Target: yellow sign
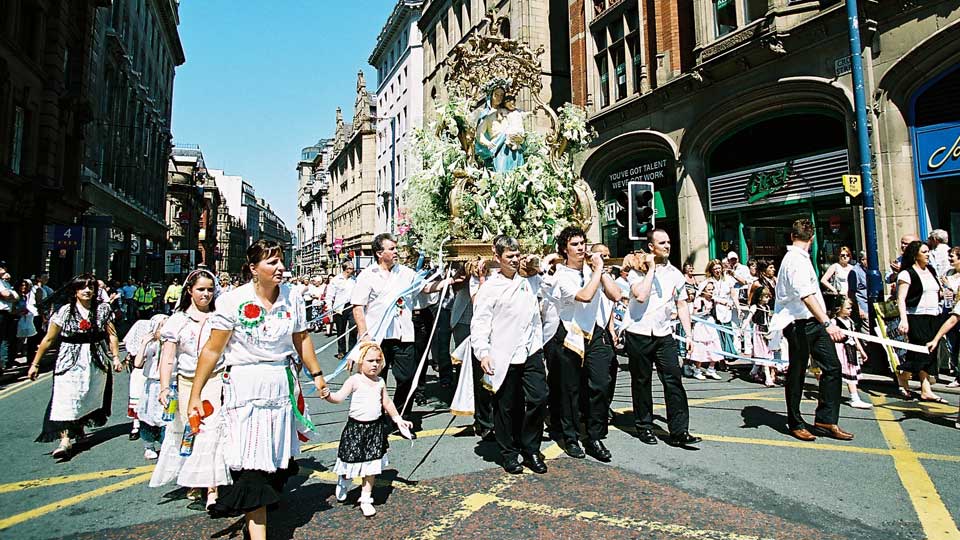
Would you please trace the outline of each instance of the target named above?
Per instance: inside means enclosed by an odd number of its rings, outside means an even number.
[[[841,175],[845,193],[852,197],[856,197],[862,194],[863,189],[860,175]]]

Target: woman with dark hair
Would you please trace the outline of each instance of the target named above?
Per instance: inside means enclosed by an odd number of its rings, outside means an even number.
[[[919,241],[913,241],[903,251],[901,266],[902,270],[897,277],[897,304],[899,309],[900,321],[898,328],[901,334],[906,335],[911,344],[925,345],[935,337],[939,328],[940,302],[940,286],[935,270],[928,263],[929,246]],[[914,373],[919,373],[921,384],[920,400],[942,403],[946,401],[933,393],[928,377],[930,373],[937,374],[937,355],[908,351],[903,362],[899,366],[898,380],[902,397],[909,399],[916,397],[909,389],[909,381]]]
[[[111,367],[118,372],[122,369],[119,354],[119,341],[111,317],[110,305],[98,302],[98,282],[92,275],[84,274],[71,281],[67,287],[70,301],[59,309],[51,319],[47,333],[39,346],[28,372],[28,377],[33,380],[37,379],[41,358],[59,337],[60,345],[54,370],[52,396],[46,412],[42,431],[36,442],[52,442],[59,438],[60,443],[52,455],[57,458],[67,456],[73,447],[73,439],[83,437],[85,426],[103,426],[111,411],[112,378]],[[112,363],[108,363],[107,357],[112,357]],[[108,342],[111,353],[106,352]]]
[[[291,369],[291,358],[299,357],[310,374],[318,391],[323,391],[326,386],[307,327],[306,306],[302,296],[294,293],[290,285],[283,283],[282,249],[275,241],[259,240],[248,248],[244,275],[251,278],[248,283],[218,298],[219,309],[210,319],[211,332],[198,360],[187,414],[201,411],[206,388],[214,383],[210,378],[220,364],[226,366],[223,376],[223,410],[218,453],[230,469],[233,485],[223,487],[212,512],[217,515],[245,515],[248,536],[253,540],[264,540],[266,536],[266,508],[277,504],[285,482],[299,470],[294,458],[299,452],[298,425],[313,430],[313,425],[299,408],[295,395],[297,373]]]
[[[749,297],[752,299],[757,289],[766,288],[772,291],[776,291],[777,279],[777,271],[775,263],[771,260],[767,259],[761,259],[757,261],[757,280],[750,286]],[[771,311],[774,308],[775,298],[771,298],[770,307]]]
[[[733,334],[727,330],[733,330],[733,314],[740,311],[736,291],[734,287],[736,282],[733,277],[726,272],[723,263],[720,259],[712,259],[706,266],[706,279],[700,283],[698,291],[700,295],[708,283],[712,283],[714,287],[714,293],[713,298],[715,305],[716,324],[722,328],[719,332],[723,351],[732,354],[739,354]]]
[[[215,310],[216,279],[212,273],[204,269],[197,269],[187,276],[174,313],[162,327],[161,334],[160,392],[157,400],[166,408],[173,392],[177,393],[179,408],[173,421],[166,426],[166,431],[159,458],[150,483],[151,487],[158,487],[176,479],[178,485],[189,488],[187,496],[192,500],[199,500],[203,488],[207,489],[206,507],[211,507],[217,500],[217,486],[230,483],[229,474],[221,462],[218,467],[216,456],[222,385],[220,377],[213,377],[203,390],[202,399],[208,400],[214,408],[212,414],[204,419],[203,428],[195,438],[191,455],[186,457],[180,456],[180,445],[188,418],[186,405],[190,397],[199,354],[210,335],[209,317]],[[220,361],[212,374],[217,375],[224,371]],[[177,378],[171,381],[175,368]]]

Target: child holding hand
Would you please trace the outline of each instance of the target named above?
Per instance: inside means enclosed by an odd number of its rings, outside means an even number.
[[[365,517],[372,517],[376,512],[373,503],[372,493],[376,477],[388,464],[387,456],[389,427],[382,416],[384,410],[406,438],[412,438],[410,431],[412,423],[402,419],[386,390],[386,383],[379,375],[385,364],[382,349],[374,342],[365,342],[360,345],[359,352],[360,361],[356,363],[358,373],[351,376],[337,392],[331,394],[328,388],[321,391],[321,397],[334,404],[340,403],[350,396],[349,417],[340,439],[337,462],[333,471],[339,476],[336,491],[336,499],[341,502],[346,499],[351,479],[361,477],[363,481],[359,500],[361,511]]]

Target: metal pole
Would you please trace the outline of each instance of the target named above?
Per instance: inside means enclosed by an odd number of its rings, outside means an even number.
[[[854,86],[854,102],[856,117],[856,128],[864,201],[863,207],[864,229],[868,264],[867,279],[869,299],[879,299],[883,289],[879,266],[875,210],[871,160],[871,150],[869,140],[861,45],[860,38],[857,0],[846,0],[848,20],[852,75]]]

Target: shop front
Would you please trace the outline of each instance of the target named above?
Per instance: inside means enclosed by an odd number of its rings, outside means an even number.
[[[599,212],[599,239],[610,248],[612,257],[619,258],[638,250],[648,250],[648,242],[644,240],[629,240],[627,228],[627,190],[630,182],[640,181],[653,183],[655,191],[655,227],[666,230],[675,245],[671,258],[675,265],[680,261],[676,174],[676,160],[672,151],[646,143],[642,137],[629,140],[614,140],[599,148],[584,165],[583,174],[595,195]]]
[[[960,237],[960,208],[953,197],[960,192],[960,102],[957,98],[960,93],[960,66],[956,66],[920,88],[912,101],[911,112],[911,136],[914,149],[914,165],[920,232],[924,239],[933,228],[947,230],[953,243]]]
[[[730,251],[737,252],[741,260],[770,259],[778,265],[789,243],[791,226],[796,219],[807,218],[815,225],[815,238],[811,254],[820,273],[838,259],[840,247],[847,246],[854,250],[861,249],[861,210],[844,192],[842,177],[850,170],[844,124],[839,116],[817,110],[768,118],[742,127],[713,147],[708,160],[708,175],[710,250],[712,258],[723,258]]]

